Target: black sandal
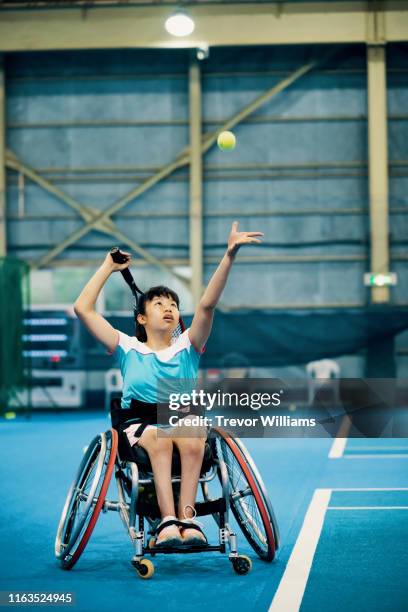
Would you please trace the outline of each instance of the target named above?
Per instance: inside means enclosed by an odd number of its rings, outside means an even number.
[[[165,516],[162,520],[158,526],[155,531],[155,547],[170,546],[179,546],[183,544],[183,540],[180,534],[177,538],[177,536],[173,536],[163,540],[157,543],[157,536],[166,528],[172,525],[176,525],[182,528],[183,523],[174,516]]]
[[[207,546],[208,542],[206,537],[202,529],[202,525],[193,519],[187,519],[182,521],[181,531],[188,529],[196,530],[204,536],[204,540],[196,535],[196,537],[192,536],[187,539],[183,538],[183,545],[194,546]]]

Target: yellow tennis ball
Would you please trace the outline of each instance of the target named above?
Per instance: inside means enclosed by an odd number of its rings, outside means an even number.
[[[15,419],[16,417],[16,413],[12,411],[9,411],[4,414],[5,419],[10,420]]]
[[[232,150],[235,148],[236,144],[236,139],[235,135],[231,132],[229,131],[222,131],[218,136],[217,141],[218,147],[222,150]]]

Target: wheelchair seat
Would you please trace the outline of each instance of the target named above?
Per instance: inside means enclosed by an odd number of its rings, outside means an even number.
[[[152,473],[152,468],[148,454],[146,450],[137,444],[131,447],[122,429],[126,424],[126,419],[131,418],[132,412],[121,408],[120,398],[113,398],[111,401],[111,416],[112,426],[118,433],[118,446],[119,456],[122,461],[132,461],[136,463],[140,471],[147,473]],[[200,473],[201,477],[209,472],[214,463],[213,457],[212,446],[208,439],[206,440],[202,467]],[[181,465],[180,456],[177,447],[174,446],[172,461],[172,477],[180,477],[181,473]]]
[[[152,468],[148,454],[145,449],[137,445],[132,447],[132,457],[127,452],[124,457],[120,454],[121,460],[133,461],[136,463],[140,471],[146,473],[152,473]],[[207,439],[205,446],[203,461],[200,474],[202,476],[209,472],[213,465],[213,455],[211,445]],[[176,477],[180,477],[181,473],[181,465],[180,456],[177,448],[174,447],[172,459],[172,476]]]

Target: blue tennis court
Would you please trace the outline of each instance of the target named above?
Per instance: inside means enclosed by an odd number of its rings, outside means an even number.
[[[73,594],[74,602],[59,600],[79,612],[400,612],[408,610],[408,1],[284,0],[0,0],[0,606],[31,607],[19,594],[44,595]]]
[[[375,457],[350,462],[345,456],[356,442],[347,441],[344,458],[333,460],[328,457],[332,440],[247,440],[247,445],[263,477],[275,509],[281,532],[282,546],[273,564],[266,564],[256,558],[244,538],[240,536],[240,550],[253,558],[253,568],[248,576],[235,576],[224,556],[214,553],[187,558],[183,556],[157,557],[155,579],[140,582],[130,564],[131,544],[116,513],[102,513],[92,537],[81,559],[70,573],[59,568],[53,553],[56,527],[68,487],[84,447],[97,432],[109,427],[108,419],[87,413],[79,415],[37,415],[28,422],[21,418],[1,422],[1,478],[4,502],[1,509],[1,545],[5,562],[1,577],[1,590],[72,591],[76,596],[76,610],[110,610],[113,601],[124,610],[130,608],[137,599],[139,609],[146,610],[154,606],[161,607],[166,597],[166,609],[222,610],[227,607],[239,610],[329,610],[403,610],[407,595],[405,576],[408,558],[408,477],[404,458],[378,458],[379,440],[364,442],[368,457],[373,447]],[[209,537],[216,535],[214,523],[205,519]],[[404,441],[398,440],[391,443],[400,452]],[[116,495],[111,485],[108,497]],[[384,442],[384,447],[390,447],[390,440]]]

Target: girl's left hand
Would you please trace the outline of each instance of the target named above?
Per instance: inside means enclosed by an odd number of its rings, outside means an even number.
[[[255,237],[265,235],[261,232],[237,232],[238,224],[236,220],[232,225],[231,231],[228,240],[227,254],[231,255],[235,255],[238,251],[241,246],[248,244],[256,244],[262,241]]]

